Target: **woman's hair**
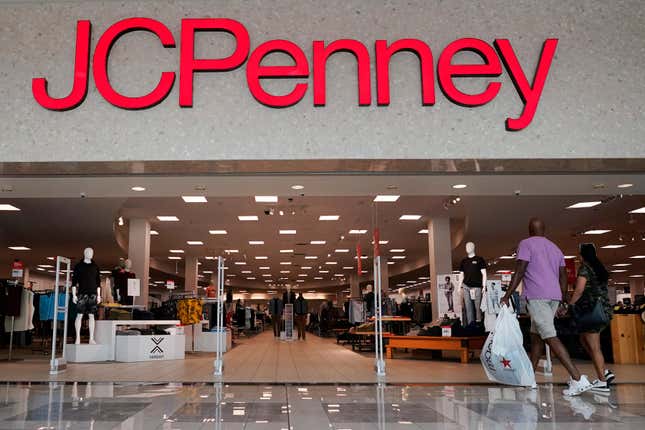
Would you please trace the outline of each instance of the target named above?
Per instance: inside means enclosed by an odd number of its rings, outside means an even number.
[[[607,282],[609,276],[608,272],[602,263],[598,258],[596,253],[596,249],[594,245],[590,243],[585,243],[580,245],[580,254],[585,262],[590,266],[598,278],[602,283]]]

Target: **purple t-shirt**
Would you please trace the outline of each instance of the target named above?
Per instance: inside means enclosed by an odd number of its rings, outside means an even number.
[[[546,238],[541,236],[532,236],[520,242],[517,252],[517,259],[527,261],[528,263],[524,279],[524,284],[523,295],[528,299],[536,299],[561,300],[562,296],[559,279],[560,268],[565,266],[564,256],[561,250],[552,242]]]

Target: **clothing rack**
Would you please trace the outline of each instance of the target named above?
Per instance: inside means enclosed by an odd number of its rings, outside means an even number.
[[[13,359],[12,355],[13,351],[14,327],[15,329],[15,316],[11,316],[11,326],[8,357],[6,360],[0,360],[3,361],[20,361],[17,359]],[[22,282],[16,279],[8,279],[4,281],[9,285],[13,283],[13,287],[19,287],[24,289],[24,285],[22,285]]]

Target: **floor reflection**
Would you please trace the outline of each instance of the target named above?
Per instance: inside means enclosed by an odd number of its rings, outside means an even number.
[[[417,429],[422,428],[445,429],[554,429],[563,426],[568,430],[587,428],[602,429],[645,428],[645,384],[626,384],[615,387],[609,395],[589,393],[573,398],[565,398],[560,394],[562,387],[546,384],[535,390],[484,385],[440,386],[352,385],[269,385],[180,384],[91,383],[7,384],[0,387],[0,429],[30,429],[39,430],[62,429],[117,429],[138,430],[157,429],[168,430],[191,429],[353,429]]]

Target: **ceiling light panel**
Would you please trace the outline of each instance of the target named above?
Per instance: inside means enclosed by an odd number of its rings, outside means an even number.
[[[645,214],[645,207],[641,207],[641,208],[630,211],[629,213],[634,214]]]
[[[31,250],[31,248],[24,246],[9,246],[8,248],[14,251],[27,251]]]
[[[201,241],[187,241],[187,244],[189,245],[196,246],[203,245],[205,244]]]
[[[185,203],[207,203],[207,198],[204,196],[182,196],[182,200],[183,199]]]
[[[184,250],[180,249],[172,249],[168,251],[171,253],[184,253]]]
[[[611,230],[601,229],[595,229],[593,230],[588,230],[583,233],[586,235],[598,235],[605,234],[611,232]]]
[[[179,221],[179,218],[175,216],[165,215],[160,215],[162,216],[157,216],[157,219],[162,222],[175,222]]]
[[[281,249],[280,252],[281,253],[285,254],[288,253],[292,253],[295,251],[292,249]]]
[[[254,215],[242,215],[238,216],[238,218],[239,221],[257,221],[259,220],[258,216]]]
[[[326,243],[326,241],[322,240],[314,240],[309,243],[312,245],[325,245]]]
[[[349,234],[366,234],[367,232],[367,230],[365,229],[353,229],[349,231]]]
[[[429,232],[429,230],[427,229],[422,229],[417,232],[420,234],[428,234]]]
[[[0,204],[0,211],[19,211],[21,210],[17,207],[10,204]]]
[[[151,236],[158,235],[159,235],[159,232],[155,230],[151,230],[150,233]]]
[[[610,245],[606,245],[601,247],[601,248],[606,249],[617,249],[625,247],[627,245],[621,244],[612,244]]]
[[[401,197],[397,195],[377,195],[374,200],[374,202],[396,202]]]
[[[581,202],[573,204],[567,207],[567,209],[576,209],[589,208],[594,207],[601,204],[603,202],[599,201],[590,201],[588,202]]]
[[[249,241],[249,245],[255,245],[253,246],[260,245],[264,245],[265,243],[264,241],[260,240],[251,240],[253,241]]]
[[[279,234],[284,235],[293,235],[297,234],[297,231],[292,229],[285,229],[283,230],[279,230]]]
[[[227,230],[209,230],[209,234],[214,235],[227,235]]]
[[[422,216],[421,215],[403,214],[399,219],[399,220],[406,221],[415,221],[421,219]]]
[[[255,202],[258,203],[277,203],[278,201],[278,196],[255,196]]]
[[[225,253],[231,254],[235,253],[239,253],[239,250],[237,249],[227,249],[226,248]]]
[[[338,221],[340,217],[339,215],[323,215],[319,216],[319,221]]]

